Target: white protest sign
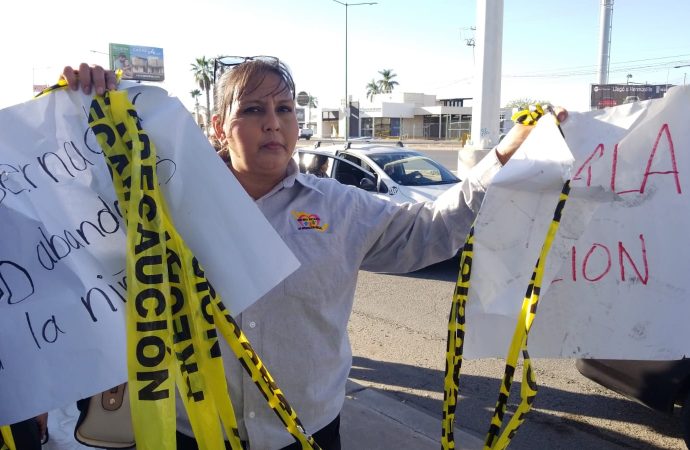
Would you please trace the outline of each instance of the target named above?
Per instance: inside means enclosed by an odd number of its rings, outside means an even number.
[[[520,266],[524,260],[536,262],[541,248],[540,244],[546,233],[564,181],[568,179],[573,159],[552,118],[548,117],[540,122],[508,164],[494,177],[475,222],[474,254],[470,289],[470,302],[480,304],[489,312],[510,315],[517,315],[516,304],[504,300],[512,296],[515,283],[522,285],[523,294],[531,275]],[[515,279],[515,275],[528,278]],[[540,245],[530,245],[536,241]]]
[[[563,126],[566,141],[575,159],[571,172],[571,195],[565,206],[560,228],[548,258],[538,311],[529,340],[530,355],[534,357],[585,357],[631,359],[676,359],[690,354],[690,330],[684,325],[690,315],[686,270],[690,265],[686,249],[690,243],[690,202],[687,196],[687,179],[690,172],[690,128],[686,124],[690,108],[690,89],[678,87],[670,90],[664,99],[631,104],[589,113],[573,114]],[[513,190],[491,186],[485,200],[487,205],[514,205],[510,208],[487,210],[477,225],[477,234],[481,236],[483,224],[493,224],[483,239],[490,244],[475,250],[475,258],[483,269],[473,268],[468,310],[465,356],[470,357],[505,356],[528,283],[555,207],[559,186],[525,197],[535,182],[533,173],[524,172],[523,183],[513,183]],[[558,143],[556,138],[548,145],[526,151],[549,153]],[[541,202],[550,195],[554,197],[542,208]],[[511,168],[512,160],[502,171]]]
[[[0,237],[0,424],[12,423],[113,387],[126,380],[124,305],[126,298],[125,256],[125,230],[107,168],[93,133],[89,130],[86,116],[92,98],[76,92],[62,91],[0,111]],[[240,313],[298,267],[298,262],[216,154],[181,103],[158,87],[134,85],[127,89],[146,130],[157,148],[159,181],[178,230],[203,266],[209,279],[233,314]]]

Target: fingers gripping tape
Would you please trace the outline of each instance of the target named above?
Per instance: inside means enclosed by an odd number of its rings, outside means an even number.
[[[62,76],[61,76],[57,83],[46,88],[36,94],[34,98],[38,98],[49,93],[59,90],[67,88],[68,86],[67,80]],[[123,74],[122,68],[115,71],[116,83],[117,85],[121,81]],[[79,73],[76,70],[75,73]]]

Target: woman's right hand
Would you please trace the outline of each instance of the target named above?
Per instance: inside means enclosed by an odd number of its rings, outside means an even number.
[[[524,125],[517,122],[510,130],[503,140],[496,146],[496,152],[499,162],[503,165],[505,165],[531,132],[534,127],[533,125]],[[568,116],[568,111],[560,106],[552,110],[558,123],[564,122]]]
[[[85,94],[90,95],[93,89],[97,95],[103,95],[106,90],[115,90],[117,86],[115,71],[105,69],[98,65],[89,66],[87,63],[81,63],[78,70],[76,70],[70,66],[65,67],[61,77],[67,81],[69,89],[76,91],[80,88]]]

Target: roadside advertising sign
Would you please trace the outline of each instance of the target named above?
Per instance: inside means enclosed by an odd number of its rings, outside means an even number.
[[[153,81],[164,81],[164,66],[163,49],[154,47],[137,46],[109,43],[110,67],[113,71],[120,69],[124,72],[122,78],[128,80]]]
[[[671,85],[665,84],[661,85],[617,84],[593,84],[591,87],[591,109],[600,109],[621,104],[652,99],[662,98]]]

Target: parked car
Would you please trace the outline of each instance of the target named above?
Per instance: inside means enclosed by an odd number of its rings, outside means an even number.
[[[683,435],[686,445],[690,450],[690,359],[667,361],[611,360],[597,359],[580,359],[576,361],[576,366],[581,374],[603,386],[635,400],[655,410],[672,414],[677,404],[681,406],[681,420],[683,427]]]
[[[349,143],[347,147],[340,145],[310,149],[300,148],[295,156],[302,172],[308,172],[314,158],[328,158],[326,174],[344,184],[355,186],[371,192],[378,196],[398,203],[434,200],[440,195],[461,180],[441,164],[417,151],[398,146],[363,143]]]
[[[310,140],[313,135],[313,130],[309,128],[300,128],[299,131],[299,139],[303,138],[307,140]]]

